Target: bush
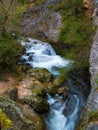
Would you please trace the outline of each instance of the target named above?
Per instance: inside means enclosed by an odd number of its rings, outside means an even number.
[[[14,71],[15,73],[17,66],[17,64],[19,56],[21,56],[22,53],[24,49],[17,41],[17,40],[14,39],[7,35],[6,37],[2,37],[1,35],[0,40],[0,72],[13,72]]]
[[[0,111],[0,124],[2,128],[2,130],[4,130],[8,128],[10,128],[11,124],[11,120],[7,118],[5,114],[3,112],[1,108]]]

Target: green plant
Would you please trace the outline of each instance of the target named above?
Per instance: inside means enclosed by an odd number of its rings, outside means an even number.
[[[16,42],[18,41],[14,39],[8,34],[7,33],[6,37],[2,37],[1,35],[0,40],[0,72],[11,72],[15,71],[13,72],[17,71],[17,64],[19,56],[21,56],[22,53],[24,49],[20,44],[21,43]]]
[[[88,113],[89,121],[89,122],[98,121],[98,110],[93,110],[95,111],[91,111]]]
[[[17,0],[17,2],[19,2],[23,4],[26,4],[30,1],[28,0]]]

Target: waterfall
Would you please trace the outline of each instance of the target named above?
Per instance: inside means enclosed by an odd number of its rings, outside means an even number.
[[[36,68],[44,68],[48,69],[51,73],[55,75],[59,75],[58,71],[54,68],[57,68],[68,67],[69,63],[70,65],[72,61],[68,60],[66,60],[60,56],[56,54],[55,50],[54,50],[50,44],[34,39],[28,38],[28,42],[21,41],[21,44],[25,46],[26,48],[26,52],[21,58],[25,60],[25,63],[30,65],[31,67]]]
[[[74,96],[76,100],[76,103],[75,108],[72,113],[73,114],[68,115],[70,116],[65,116],[63,113],[64,109],[66,109],[66,101],[62,103],[60,100],[61,97],[59,96],[55,97],[57,98],[52,98],[48,93],[48,102],[50,105],[50,112],[47,118],[46,116],[44,119],[47,125],[47,129],[50,130],[74,130],[75,128],[76,122],[78,118],[78,115],[77,114],[79,110],[79,100],[77,96],[75,94]],[[72,107],[71,105],[70,107]]]
[[[31,67],[36,68],[44,68],[48,69],[51,73],[55,75],[59,75],[59,72],[54,68],[63,68],[61,67],[67,68],[71,63],[72,65],[72,61],[68,60],[67,60],[56,54],[55,50],[54,50],[50,44],[34,39],[28,38],[28,42],[20,41],[22,45],[24,45],[26,49],[26,51],[24,55],[22,55],[21,59],[23,59],[25,64],[29,64]],[[69,106],[73,108],[69,113],[71,114],[67,114],[64,112],[66,112],[68,108],[66,104],[72,100],[69,101],[68,100],[67,98],[65,101],[63,101],[62,96],[56,95],[53,97],[50,96],[52,95],[47,94],[47,100],[50,105],[50,113],[49,111],[48,116],[44,115],[44,119],[47,126],[47,130],[74,130],[75,128],[78,117],[79,108],[79,104],[80,102],[77,96],[72,94],[73,95],[72,99],[74,98],[74,105],[76,107],[71,106]]]

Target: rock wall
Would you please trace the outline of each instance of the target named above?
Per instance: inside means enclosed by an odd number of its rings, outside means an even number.
[[[90,52],[90,56],[89,60],[90,64],[89,69],[91,77],[91,91],[89,96],[88,99],[86,107],[84,111],[83,116],[79,125],[77,129],[78,130],[82,129],[83,130],[98,130],[98,31],[97,27],[98,29],[98,4],[96,4],[95,7],[95,9],[92,17],[94,25],[94,29],[95,27],[97,30],[96,29],[96,33],[94,37]]]
[[[93,42],[91,49],[90,56],[90,66],[91,82],[91,86],[92,86],[90,95],[89,95],[87,107],[88,113],[92,111],[96,113],[98,110],[98,28],[94,37]],[[92,120],[89,122],[87,123],[89,123],[87,127],[87,130],[92,130],[90,129],[94,130],[98,130],[98,117],[96,120]],[[94,25],[97,29],[98,27],[98,4],[96,4],[93,16],[92,19],[93,17]],[[88,119],[89,121],[89,116]]]
[[[22,23],[22,31],[26,36],[38,38],[42,38],[47,39],[54,42],[58,42],[58,37],[59,29],[61,26],[61,16],[59,12],[54,11],[54,5],[58,3],[60,1],[58,0],[46,0],[46,2],[41,4],[41,3],[36,5],[32,4],[34,5],[32,6],[25,11],[23,16]],[[34,1],[33,2],[34,4]]]

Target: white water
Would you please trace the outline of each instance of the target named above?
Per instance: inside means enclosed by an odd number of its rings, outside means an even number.
[[[77,114],[79,110],[79,100],[75,94],[74,96],[76,100],[76,105],[74,110],[71,115],[70,114],[67,118],[63,113],[63,112],[66,107],[66,102],[62,104],[58,99],[59,99],[59,97],[56,99],[52,98],[49,94],[48,96],[48,103],[50,104],[51,108],[50,107],[50,112],[47,118],[45,118],[45,121],[47,125],[47,129],[50,130],[74,130],[76,125],[77,117],[78,119],[77,115],[78,116]],[[56,105],[55,106],[55,107],[52,106]],[[70,107],[72,107],[71,105]]]
[[[60,56],[56,54],[55,50],[52,47],[52,46],[47,43],[37,40],[29,38],[28,39],[29,41],[27,42],[21,41],[21,44],[24,45],[25,45],[26,49],[26,54],[22,56],[22,59],[25,59],[27,64],[28,64],[34,68],[45,68],[49,70],[49,71],[55,75],[56,75],[60,74],[53,68],[55,67],[60,68],[64,67],[68,67],[72,61],[68,60],[66,60]]]

